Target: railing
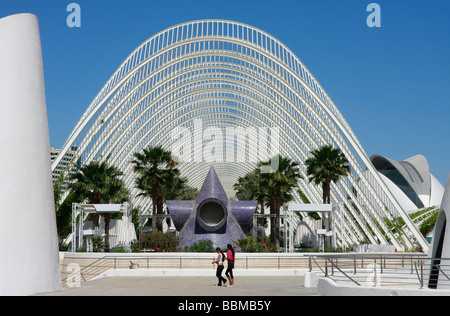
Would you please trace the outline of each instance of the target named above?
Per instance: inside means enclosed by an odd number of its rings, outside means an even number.
[[[190,254],[186,253],[182,254],[170,253],[163,254],[159,253],[135,255],[91,255],[77,255],[71,254],[69,257],[65,258],[61,267],[63,285],[66,285],[67,281],[73,279],[75,274],[80,278],[79,282],[84,282],[102,274],[108,270],[125,269],[177,269],[181,270],[194,269],[209,269],[213,270],[217,267],[210,263],[218,257],[215,253]],[[235,268],[243,270],[256,269],[299,269],[308,270],[308,257],[303,254],[246,254],[239,253],[235,262]],[[78,266],[78,269],[72,268]]]
[[[426,255],[414,254],[382,255],[358,254],[348,254],[344,255],[318,255],[309,257],[309,270],[314,271],[341,284],[350,284],[356,286],[391,287],[428,288],[450,288],[450,259],[442,258],[427,258]]]

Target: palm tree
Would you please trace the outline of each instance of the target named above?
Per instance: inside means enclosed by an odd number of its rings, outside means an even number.
[[[318,185],[322,184],[323,194],[323,204],[330,204],[331,202],[330,195],[331,197],[331,182],[337,183],[342,177],[349,175],[350,167],[347,159],[340,149],[333,148],[333,145],[326,145],[310,152],[312,156],[305,161],[309,183],[314,182],[314,184]],[[331,225],[331,222],[326,224],[325,217],[323,217],[322,226],[324,228]],[[330,244],[329,240],[327,240],[327,244]]]
[[[76,194],[80,199],[92,204],[109,203],[122,203],[128,199],[128,192],[122,179],[120,178],[123,174],[122,172],[113,166],[109,166],[106,161],[92,161],[92,162],[81,167],[77,173],[70,176],[71,183],[68,185],[71,192]],[[105,222],[105,250],[109,252],[109,232],[110,214],[106,213],[104,218]],[[99,223],[99,214],[93,214],[94,227],[98,229]]]
[[[180,176],[179,172],[174,172],[174,178],[169,177],[161,184],[160,189],[160,193],[157,195],[163,198],[158,200],[158,209],[163,207],[163,203],[168,200],[195,200],[198,194],[198,189],[192,187],[187,184],[188,180],[185,178]],[[170,226],[170,220],[168,217],[166,220],[167,225]],[[167,210],[168,214],[169,212],[168,208]]]
[[[261,177],[263,178],[262,185],[266,187],[267,191],[267,198],[271,214],[274,215],[271,219],[271,241],[278,249],[280,246],[280,241],[279,237],[280,233],[280,223],[279,218],[281,206],[285,203],[291,201],[293,198],[292,191],[298,184],[298,180],[302,178],[299,172],[299,164],[296,162],[288,158],[279,156],[275,156],[266,162],[261,162],[257,165],[261,171],[263,167],[266,170],[272,166],[273,159],[278,159],[278,168],[270,173],[261,173]]]
[[[265,205],[268,201],[268,191],[267,187],[264,182],[265,181],[259,169],[257,168],[242,177],[239,177],[237,181],[233,186],[233,187],[236,192],[235,196],[238,200],[243,201],[256,200],[260,206],[260,214],[265,214]],[[258,220],[257,226],[258,225],[264,226],[266,222],[265,218]]]
[[[261,214],[264,214],[264,206],[267,201],[267,197],[268,191],[266,186],[264,182],[265,180],[262,176],[260,169],[256,168],[256,169],[248,173],[242,177],[238,177],[237,183],[234,184],[233,187],[236,192],[236,198],[241,201],[250,200],[257,200],[260,205],[260,210]]]
[[[161,191],[164,201],[169,200],[195,200],[199,192],[197,188],[192,187],[187,184],[188,180],[185,178],[180,176],[178,172],[174,172],[175,177],[172,179],[168,178],[168,181],[163,182],[161,187]]]
[[[314,184],[318,185],[322,184],[323,192],[323,204],[330,204],[331,186],[331,182],[338,182],[343,176],[347,176],[350,171],[347,159],[343,153],[338,149],[333,148],[332,145],[326,145],[310,152],[312,156],[305,161],[305,165],[307,166],[307,171],[308,179],[310,183],[314,181]]]
[[[268,202],[268,196],[269,192],[266,181],[261,172],[259,168],[257,168],[242,177],[239,177],[237,181],[233,186],[234,190],[237,191],[235,195],[237,199],[241,201],[256,200],[260,207],[260,214],[265,214],[265,206]],[[263,218],[258,221],[258,225],[265,225],[267,219]]]
[[[233,186],[233,187],[236,192],[235,196],[238,200],[243,201],[254,200],[254,192],[257,190],[258,184],[252,176],[252,173],[248,173],[242,177],[239,177],[237,181]]]
[[[156,222],[156,214],[163,214],[163,197],[161,187],[164,182],[172,182],[175,177],[179,176],[179,171],[176,167],[177,164],[172,157],[171,152],[165,150],[160,146],[155,146],[143,150],[143,153],[135,153],[134,155],[135,159],[131,162],[135,164],[134,171],[139,174],[136,180],[136,187],[144,192],[140,194],[151,197],[152,201],[152,223],[153,231],[162,230],[162,226],[161,221]]]

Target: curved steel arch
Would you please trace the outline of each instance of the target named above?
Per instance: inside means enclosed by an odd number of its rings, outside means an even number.
[[[226,131],[234,128],[248,139],[247,146],[257,143],[271,133],[279,132],[278,152],[300,162],[302,176],[306,179],[306,169],[303,165],[311,150],[328,143],[340,148],[350,162],[351,174],[332,187],[332,202],[340,205],[342,221],[336,228],[338,244],[349,244],[366,239],[373,243],[387,244],[391,243],[401,250],[419,246],[427,250],[428,243],[382,181],[356,137],[335,105],[317,81],[296,56],[283,44],[267,33],[246,24],[223,20],[200,20],[180,24],[162,31],[145,41],[128,56],[97,95],[75,127],[52,166],[54,171],[68,152],[75,152],[77,165],[85,164],[95,159],[107,159],[123,171],[126,184],[134,197],[138,193],[134,186],[135,176],[130,162],[133,154],[150,145],[160,145],[178,152],[181,147],[187,147],[186,143],[176,142],[172,136],[180,129],[193,135],[199,125],[202,135],[208,131],[208,141],[197,142],[189,148],[194,153],[201,152],[205,159],[200,161],[185,161],[180,164],[180,169],[191,185],[199,187],[211,164],[215,165],[217,172],[229,194],[236,179],[254,168],[256,161],[207,161],[215,157],[216,147],[222,153],[233,150],[234,156],[242,158],[236,150],[234,138],[227,137]],[[320,188],[309,184],[303,179],[299,184],[311,202],[321,202]],[[386,222],[394,222],[401,217],[406,224],[401,232],[391,230]],[[140,197],[132,201],[149,209],[151,202],[148,198]],[[252,129],[265,128],[269,131],[263,137]],[[215,151],[205,152],[204,147],[212,144]],[[295,199],[301,201],[296,192]]]

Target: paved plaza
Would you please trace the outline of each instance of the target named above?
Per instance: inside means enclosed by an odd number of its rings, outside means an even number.
[[[313,296],[317,295],[317,288],[305,288],[303,285],[303,276],[245,276],[236,278],[236,286],[233,288],[215,286],[217,280],[214,275],[209,276],[188,276],[178,277],[174,276],[164,277],[107,277],[83,283],[78,287],[71,288],[65,287],[62,291],[38,294],[42,296],[198,296],[309,296]]]

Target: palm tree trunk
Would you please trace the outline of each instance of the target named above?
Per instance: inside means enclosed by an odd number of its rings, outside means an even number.
[[[330,186],[331,182],[332,181],[328,180],[322,183],[323,191],[323,204],[330,204]]]
[[[275,188],[275,193],[273,197],[269,203],[270,207],[271,221],[271,242],[275,245],[277,249],[280,247],[280,222],[279,218],[280,212],[280,207],[281,189],[278,185]]]
[[[163,197],[161,193],[162,192],[159,192],[157,198],[157,214],[163,214]],[[162,231],[163,229],[163,224],[162,226],[163,219],[159,217],[157,219],[157,228],[155,228],[159,231]]]
[[[276,226],[275,222],[276,222],[274,215],[276,214],[275,211],[274,198],[273,198],[269,201],[270,215],[272,215],[270,218],[270,225],[271,229],[270,240],[271,243],[276,244]]]
[[[152,230],[154,233],[157,229],[156,217],[157,209],[157,179],[155,175],[152,180]]]
[[[265,214],[265,209],[264,200],[262,201],[260,201],[260,214]],[[263,218],[261,218],[257,220],[257,226],[264,226],[264,223],[265,219]]]
[[[281,189],[279,185],[277,185],[275,189],[275,210],[276,218],[275,216],[276,221],[275,226],[276,240],[275,244],[277,248],[277,250],[280,246],[280,221],[281,195]]]
[[[93,213],[92,216],[93,221],[94,229],[99,227],[99,217],[100,217],[98,213]],[[99,192],[94,192],[93,195],[92,203],[95,204],[100,204],[101,201],[100,194]]]
[[[110,213],[106,213],[104,216],[105,226],[105,252],[109,252],[110,245],[109,242],[109,236],[110,238],[109,231],[111,215]]]
[[[331,184],[331,180],[326,180],[328,181],[323,182],[323,203],[326,204],[330,204],[330,198],[331,190],[330,188]],[[327,217],[325,213],[323,213],[322,218],[322,228],[327,230],[328,232],[330,229],[330,224],[331,214]],[[325,246],[327,247],[331,247],[331,237],[325,237]]]

